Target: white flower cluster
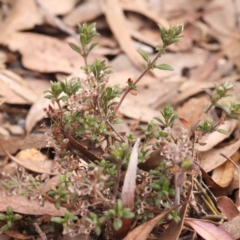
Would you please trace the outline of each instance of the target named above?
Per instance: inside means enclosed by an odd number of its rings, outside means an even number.
[[[187,129],[181,128],[179,129],[178,134],[174,140],[172,137],[172,129],[169,127],[164,130],[164,131],[168,133],[169,139],[161,138],[160,142],[163,147],[161,153],[161,155],[165,157],[168,160],[172,161],[172,163],[181,164],[184,159],[188,158],[193,155],[192,154],[191,143],[187,133]]]

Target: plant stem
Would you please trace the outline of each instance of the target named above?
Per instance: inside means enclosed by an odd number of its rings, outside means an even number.
[[[158,52],[157,54],[151,63],[142,73],[135,81],[132,86],[132,87],[136,86],[136,85],[143,77],[153,66],[158,59],[159,58],[161,57],[161,52]],[[121,105],[128,93],[132,90],[131,88],[127,88],[124,93],[117,106],[115,109],[115,113],[117,113]],[[165,48],[163,45],[163,49],[165,50]]]
[[[63,124],[63,113],[59,100],[56,101],[59,108],[61,114],[60,117],[60,123],[61,127]]]
[[[176,206],[180,204],[180,188],[177,183],[178,182],[178,178],[180,174],[181,173],[177,172],[175,173],[174,174],[175,189],[175,197],[174,206]],[[174,166],[177,167],[177,165]]]

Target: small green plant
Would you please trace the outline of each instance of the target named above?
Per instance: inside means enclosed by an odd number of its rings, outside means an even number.
[[[6,214],[2,214],[1,212],[0,216],[0,220],[6,222],[6,224],[2,227],[0,232],[3,233],[9,229],[13,226],[14,222],[22,218],[21,215],[17,214],[14,214],[12,211],[12,210],[11,206],[7,206],[6,210]]]
[[[132,219],[132,226],[138,226],[180,203],[182,194],[186,188],[187,172],[192,171],[198,171],[197,158],[197,145],[203,135],[216,131],[227,134],[220,126],[228,119],[240,119],[240,102],[230,102],[230,106],[223,104],[219,104],[219,100],[228,96],[233,86],[228,80],[222,85],[215,84],[215,90],[205,89],[210,99],[209,105],[205,111],[206,116],[213,107],[222,109],[222,117],[215,123],[209,118],[199,121],[192,127],[190,132],[182,126],[176,133],[173,128],[174,123],[179,117],[170,105],[160,110],[160,114],[148,123],[147,127],[142,129],[144,136],[138,150],[139,168],[137,172],[134,208],[130,209],[123,204],[122,197],[122,188],[126,171],[128,167],[135,137],[133,132],[127,135],[118,133],[114,127],[119,121],[117,112],[128,93],[137,91],[137,84],[147,72],[154,70],[174,70],[171,66],[164,64],[158,64],[157,60],[166,52],[166,48],[172,44],[181,40],[183,28],[183,23],[176,26],[170,26],[167,31],[159,24],[160,35],[164,44],[156,46],[156,56],[152,60],[144,50],[137,50],[146,63],[146,68],[135,81],[128,79],[126,89],[123,93],[118,84],[113,86],[108,84],[111,71],[105,60],[96,60],[92,63],[88,63],[88,57],[92,49],[99,43],[91,43],[97,34],[95,23],[90,25],[85,23],[79,26],[80,47],[73,43],[69,43],[70,47],[84,59],[85,64],[81,69],[87,74],[85,79],[73,78],[69,80],[64,79],[58,82],[50,81],[51,89],[45,92],[45,97],[51,100],[51,104],[45,109],[46,117],[50,118],[52,124],[50,129],[44,128],[47,144],[54,148],[55,155],[54,159],[57,163],[60,181],[59,185],[46,192],[46,196],[54,202],[57,209],[63,206],[67,208],[64,217],[53,217],[52,221],[62,225],[64,229],[63,233],[69,233],[75,235],[82,233],[88,236],[93,233],[106,239],[112,239],[115,232],[119,231],[124,223],[124,219]],[[38,198],[43,205],[45,196],[41,194],[40,185],[50,178],[46,175],[34,177],[23,171],[17,178],[11,177],[3,182],[6,189],[11,193],[23,194],[33,198]],[[8,210],[7,215],[3,215],[2,220],[6,220],[9,229],[17,218],[3,218],[5,216],[15,216]],[[177,209],[167,216],[168,221],[173,220],[177,222],[180,220]],[[157,165],[144,167],[152,159],[155,154],[157,158]],[[86,161],[88,167],[80,167],[81,158]],[[91,146],[91,150],[84,147]]]

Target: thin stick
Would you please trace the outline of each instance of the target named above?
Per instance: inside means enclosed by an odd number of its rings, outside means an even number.
[[[67,26],[57,17],[52,14],[46,6],[44,2],[41,0],[36,0],[36,2],[42,9],[45,13],[47,17],[48,17],[50,21],[52,21],[55,25],[57,27],[62,31],[70,35],[71,36],[72,36],[78,40],[78,36],[75,31]]]
[[[161,52],[158,52],[158,53],[151,63],[142,73],[135,81],[132,86],[136,86],[136,85],[143,77],[153,66],[158,59],[159,58],[161,57]],[[116,108],[115,109],[115,113],[117,113],[123,101],[127,95],[131,90],[130,88],[127,88],[119,102]],[[164,45],[163,48],[165,48]]]
[[[33,223],[33,225],[35,230],[39,235],[42,240],[47,240],[46,234],[43,232],[35,220]]]
[[[122,137],[115,129],[111,124],[107,118],[106,121],[107,123],[117,135],[121,140],[122,142],[126,142],[125,141]]]

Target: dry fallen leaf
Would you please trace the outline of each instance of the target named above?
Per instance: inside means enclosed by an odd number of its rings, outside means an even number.
[[[130,159],[127,170],[125,175],[124,182],[123,184],[121,197],[123,206],[124,208],[128,208],[132,211],[134,209],[136,184],[137,165],[138,161],[138,149],[140,141],[140,138],[138,138],[135,143],[131,153]],[[114,237],[121,239],[126,236],[127,233],[131,227],[132,219],[121,219],[122,221],[122,226],[119,230],[115,232]]]
[[[121,7],[118,0],[101,0],[100,3],[102,9],[104,13],[109,26],[115,37],[116,37],[121,48],[127,55],[131,61],[137,68],[142,69],[144,68],[144,62],[134,47],[129,33],[126,28],[126,20]],[[117,22],[117,26],[116,28],[116,24]]]
[[[213,170],[212,177],[212,178],[216,183],[222,187],[226,187],[229,185],[233,178],[234,172],[235,167],[234,166],[230,161],[227,161],[221,165]],[[239,161],[240,157],[240,153],[237,151],[229,158],[231,158],[233,162],[237,163]]]
[[[32,103],[36,101],[38,97],[36,94],[27,84],[20,76],[9,70],[3,69],[1,69],[0,72],[0,81],[7,86],[7,88],[23,99],[27,101],[27,103]],[[6,99],[7,103],[9,100],[12,104],[13,103],[15,102],[11,99],[9,99],[11,96],[12,95],[8,96],[4,95],[5,98],[8,98]]]
[[[204,14],[203,19],[215,30],[219,33],[220,33],[226,36],[227,35],[231,34],[233,29],[234,29],[236,21],[236,15],[234,11],[234,5],[230,2],[226,6],[226,4],[225,0],[214,0],[210,2],[204,7],[210,8],[219,7],[215,11],[207,13],[207,12]]]
[[[63,216],[66,210],[66,209],[62,207],[58,210],[53,204],[47,201],[45,201],[45,203],[43,207],[39,205],[39,200],[37,199],[29,200],[27,197],[18,195],[19,196],[14,195],[10,195],[10,196],[7,195],[3,197],[0,197],[0,212],[6,212],[6,208],[7,206],[11,206],[13,211],[14,212],[22,214],[31,215],[43,215],[48,214],[52,216]],[[0,194],[4,194],[2,193],[0,193]]]
[[[207,143],[206,144],[198,147],[198,149],[200,152],[204,152],[209,150],[211,149],[219,143],[223,141],[225,139],[229,137],[232,132],[233,132],[237,125],[237,121],[235,120],[228,120],[230,121],[226,121],[223,125],[220,125],[219,129],[222,129],[228,132],[228,135],[223,134],[216,131],[206,135],[202,137],[201,142]]]
[[[38,148],[38,149],[46,147],[47,143],[45,140],[45,135],[43,134],[39,134],[37,135],[30,135],[23,138],[24,137],[12,137],[6,140],[0,140],[0,147],[1,145],[3,149],[11,154],[13,154],[17,152],[19,150],[21,150],[29,148]],[[1,148],[0,149],[0,156],[6,155],[5,154]],[[14,145],[13,143],[14,141]]]
[[[44,160],[36,161],[25,159],[24,160],[18,159],[19,158],[13,156],[7,152],[6,151],[7,156],[12,160],[21,166],[25,167],[27,169],[37,173],[46,173],[52,175],[54,175],[58,173],[57,171],[53,169],[54,165],[54,161],[50,160]]]
[[[187,218],[183,221],[192,227],[202,238],[209,240],[234,240],[234,239],[229,233],[222,229],[216,226],[211,223],[204,221],[195,219]]]
[[[221,228],[230,233],[234,239],[239,239],[240,237],[239,224],[240,226],[240,216],[238,216],[234,218],[230,221],[226,222],[219,226]]]
[[[27,32],[22,33],[11,33],[8,37],[8,39],[1,43],[8,46],[12,51],[19,51],[22,55],[22,63],[26,68],[37,71],[44,72],[63,72],[67,73],[76,74],[80,71],[79,67],[84,65],[84,61],[82,57],[78,54],[70,49],[67,43],[58,39],[51,37],[45,35]],[[89,58],[89,62],[93,62],[95,58],[101,58],[103,57],[90,54]]]
[[[161,219],[173,210],[174,209],[170,209],[160,214],[154,218],[143,224],[134,229],[129,233],[128,234],[123,240],[146,240],[151,232],[152,230],[158,222]]]
[[[237,207],[230,198],[223,196],[217,198],[217,206],[221,211],[227,218],[230,221],[234,218],[240,215],[240,213]]]
[[[239,149],[240,145],[240,138],[239,140],[230,145],[220,148],[212,149],[206,152],[202,152],[200,155],[200,159],[199,159],[201,167],[207,172],[209,172],[211,171],[225,162],[226,162],[226,158],[225,158],[219,154],[222,153],[228,157],[230,157]]]
[[[50,102],[49,99],[44,98],[44,97],[43,93],[42,96],[36,101],[35,102],[31,107],[26,118],[26,131],[27,135],[30,134],[30,133],[38,121],[42,120],[46,114],[43,109],[48,107],[46,106],[48,106]]]
[[[74,8],[74,10],[64,17],[63,20],[67,25],[72,27],[78,24],[79,23],[87,22],[92,20],[98,17],[103,14],[103,13],[98,1],[96,0],[92,1],[86,1]]]
[[[14,229],[10,229],[8,230],[5,232],[4,232],[6,235],[15,239],[23,240],[28,239],[32,239],[35,237],[30,235],[26,236],[18,232],[18,231]],[[1,238],[1,234],[0,236]],[[1,239],[2,240],[2,237]],[[4,237],[3,239],[4,240]]]

